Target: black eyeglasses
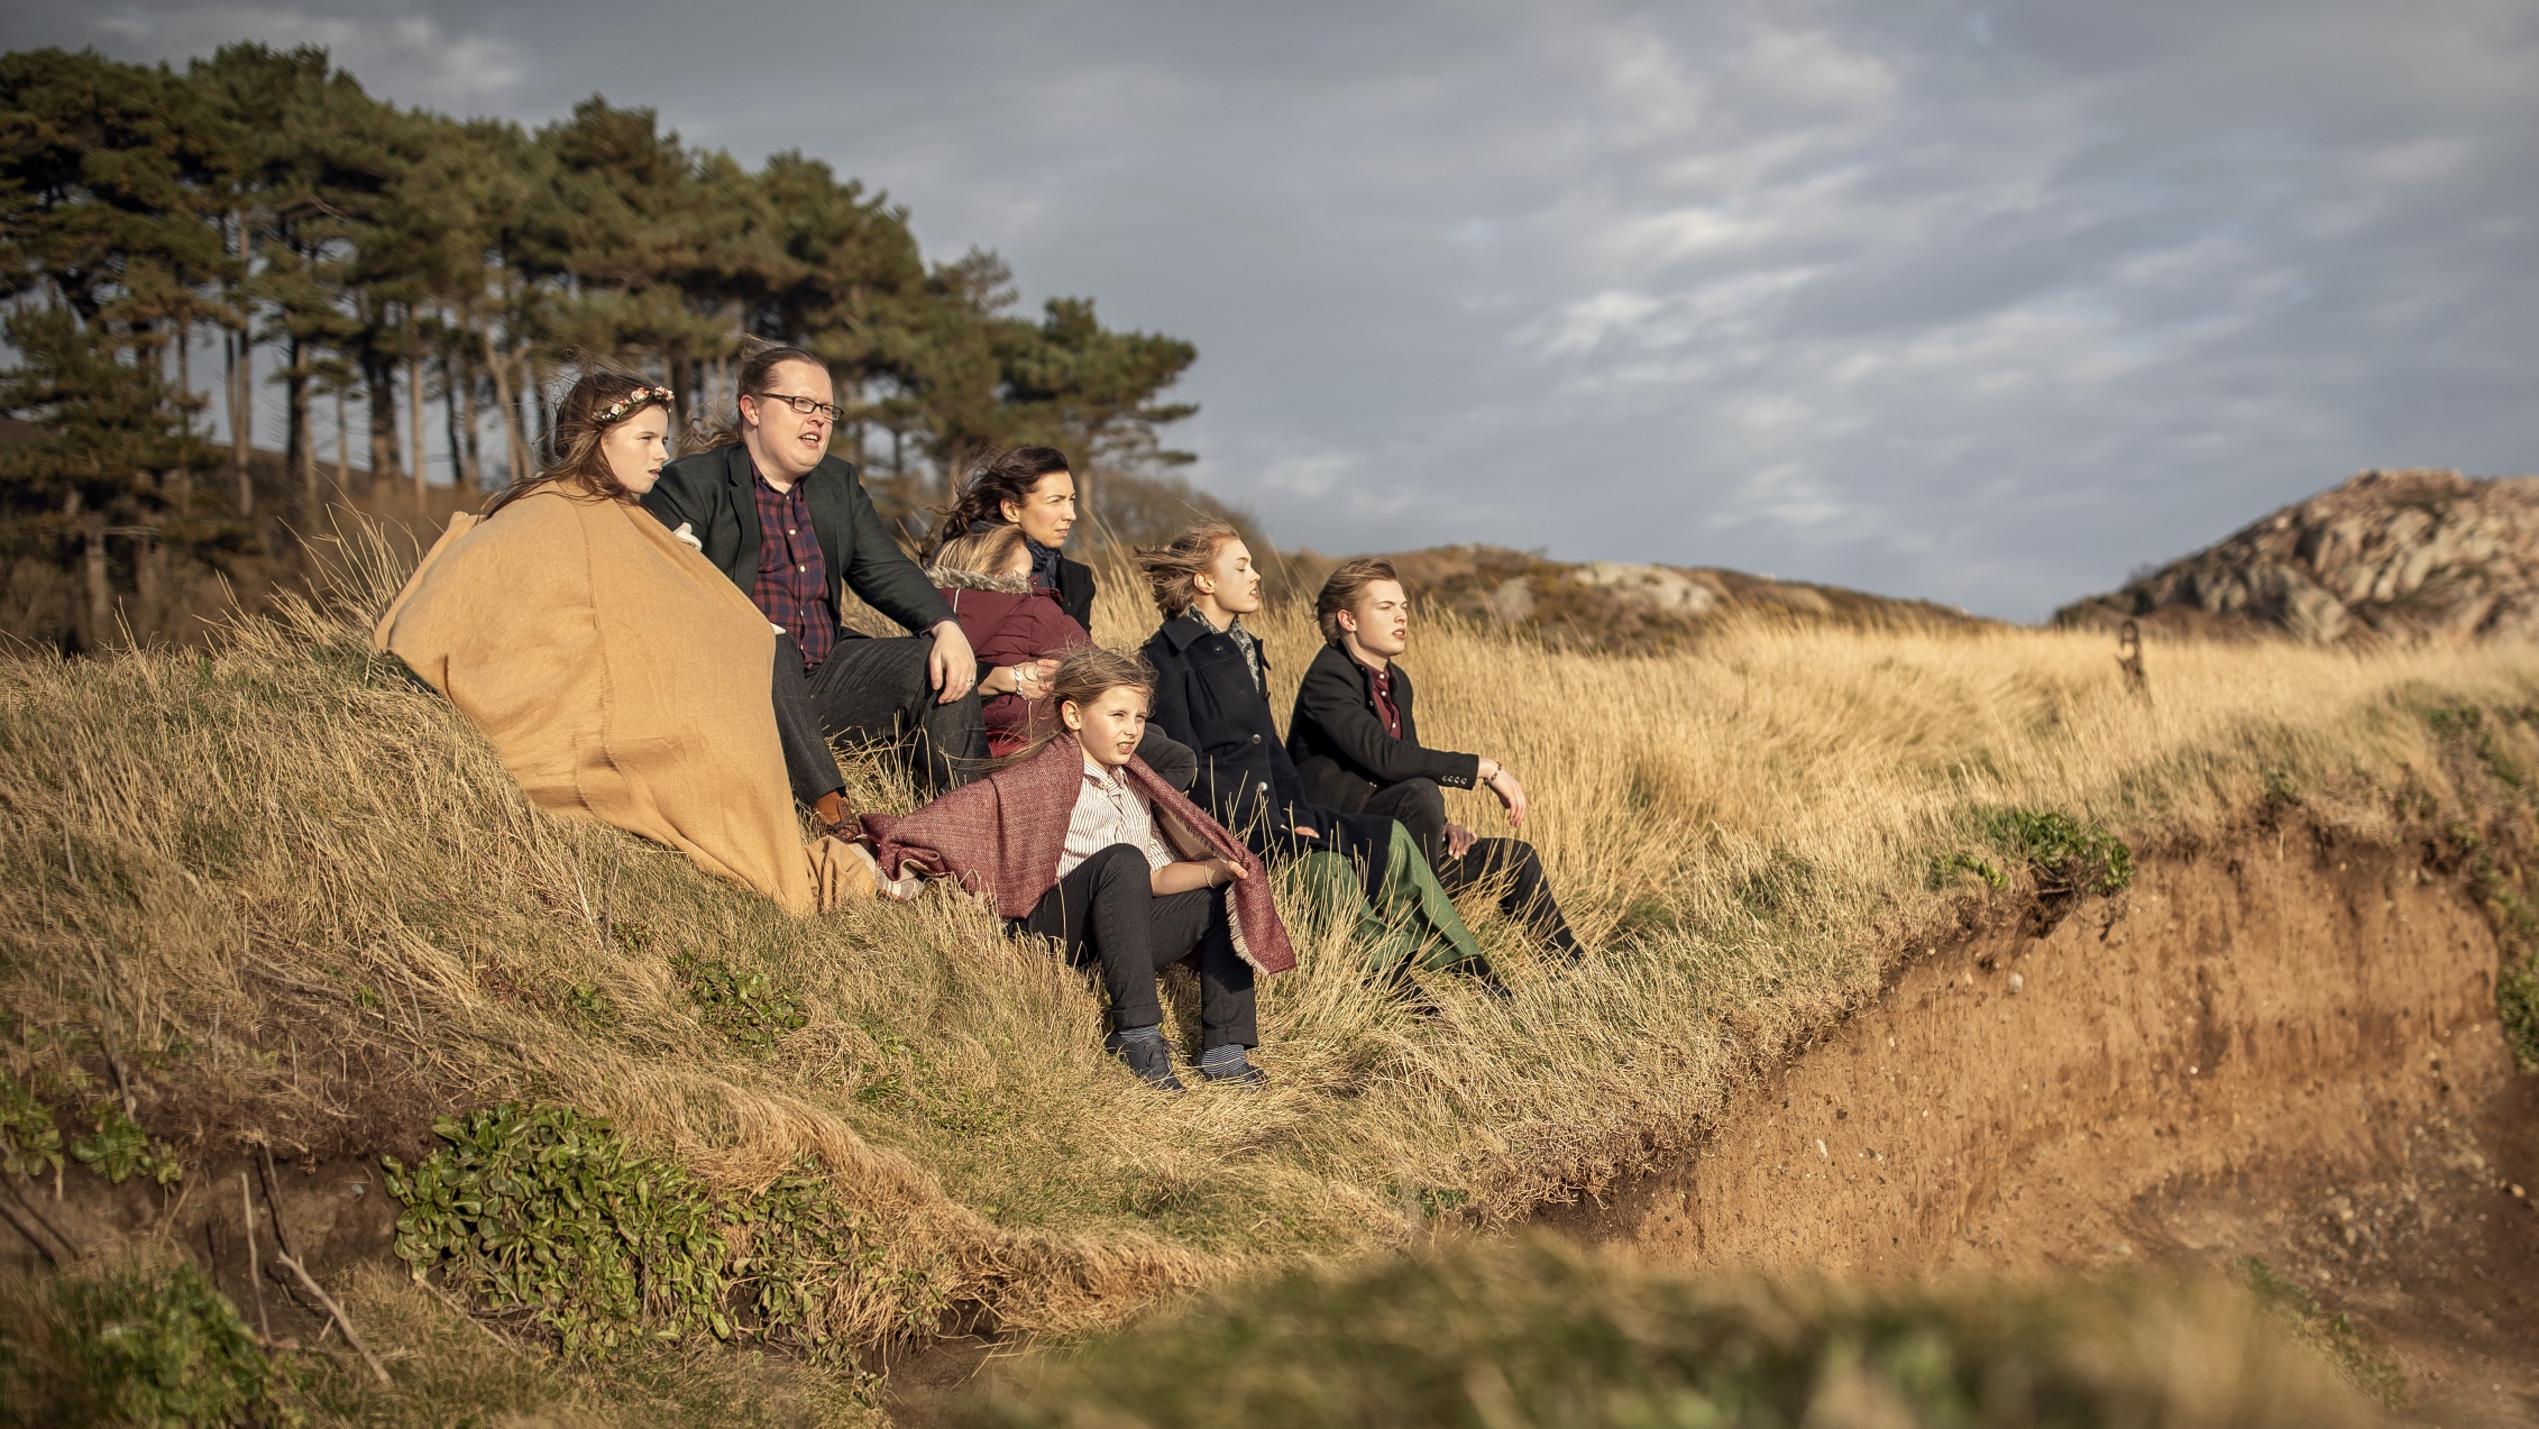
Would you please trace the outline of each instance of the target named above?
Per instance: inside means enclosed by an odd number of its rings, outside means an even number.
[[[806,416],[822,415],[833,424],[842,423],[844,416],[842,408],[804,396],[769,392],[754,393],[763,400],[774,400],[784,402],[799,414]]]

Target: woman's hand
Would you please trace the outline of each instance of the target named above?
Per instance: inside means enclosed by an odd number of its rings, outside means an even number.
[[[994,669],[977,684],[982,698],[1006,694],[1015,694],[1027,701],[1037,701],[1050,693],[1050,683],[1060,662],[1054,659],[1040,658]]]
[[[1249,876],[1248,870],[1241,864],[1231,859],[1217,858],[1205,861],[1211,873],[1211,887],[1222,887],[1247,880]]]

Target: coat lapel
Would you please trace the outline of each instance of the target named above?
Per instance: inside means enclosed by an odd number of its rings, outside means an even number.
[[[754,486],[754,467],[745,444],[736,442],[728,450],[726,460],[726,485],[735,509],[735,527],[739,537],[734,556],[733,578],[745,589],[749,589],[758,567],[761,536]]]
[[[850,538],[852,523],[847,507],[847,485],[852,471],[835,458],[825,458],[805,479],[805,495],[826,567],[833,600],[845,607],[840,591],[853,555]]]

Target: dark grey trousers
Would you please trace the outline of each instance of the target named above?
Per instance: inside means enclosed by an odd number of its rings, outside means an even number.
[[[771,695],[780,745],[793,798],[807,809],[826,795],[843,789],[843,782],[835,756],[809,703],[809,683],[802,677],[800,653],[790,635],[779,637],[774,654]]]
[[[841,638],[826,661],[802,676],[807,706],[828,737],[890,744],[898,750],[928,798],[966,782],[982,771],[986,762],[984,726],[975,689],[949,704],[938,704],[927,680],[927,662],[934,643],[929,636],[890,638]],[[780,636],[780,662],[788,651],[797,669],[801,653],[789,636]]]
[[[1459,859],[1447,853],[1445,833],[1447,821],[1441,789],[1425,778],[1404,781],[1375,790],[1361,812],[1400,820],[1428,859],[1442,886],[1451,894],[1490,883],[1502,887],[1498,902],[1503,911],[1525,923],[1545,950],[1574,962],[1582,950],[1552,895],[1537,852],[1531,844],[1514,838],[1477,838]]]
[[[1228,921],[1230,895],[1222,890],[1198,890],[1158,898],[1151,892],[1151,870],[1142,851],[1122,843],[1101,850],[1061,878],[1018,927],[1057,942],[1073,965],[1098,964],[1115,1031],[1161,1024],[1162,1010],[1156,984],[1164,968],[1195,957],[1201,992],[1202,1050],[1222,1045],[1258,1046],[1253,970],[1235,950]]]

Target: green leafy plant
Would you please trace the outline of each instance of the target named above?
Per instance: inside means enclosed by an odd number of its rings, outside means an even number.
[[[800,999],[762,972],[740,973],[724,961],[681,954],[672,961],[704,1023],[740,1047],[760,1055],[772,1050],[784,1037],[808,1024]]]
[[[604,1121],[566,1108],[505,1104],[435,1123],[444,1146],[414,1168],[385,1157],[386,1187],[404,1206],[397,1225],[396,1252],[418,1271],[437,1273],[498,1310],[523,1310],[575,1356],[599,1359],[644,1341],[677,1341],[700,1335],[779,1342],[818,1355],[845,1356],[862,1347],[834,1320],[834,1308],[859,1290],[888,1291],[908,1331],[931,1326],[947,1302],[922,1266],[896,1266],[877,1227],[838,1204],[823,1176],[797,1170],[751,1196],[718,1198],[677,1165],[630,1148]]]
[[[151,1136],[129,1114],[120,1102],[110,1097],[97,1099],[89,1108],[90,1132],[73,1137],[69,1144],[70,1157],[104,1177],[111,1184],[120,1184],[136,1174],[146,1175],[163,1188],[182,1179],[183,1168],[170,1144]]]
[[[498,1308],[522,1308],[559,1337],[568,1354],[604,1355],[643,1334],[670,1341],[700,1330],[728,1337],[732,1328],[721,1311],[726,1248],[712,1227],[711,1206],[680,1167],[633,1153],[606,1123],[561,1107],[529,1110],[507,1103],[434,1124],[447,1146],[410,1171],[392,1157],[385,1160],[387,1188],[406,1206],[398,1221],[397,1254],[419,1269],[437,1268]]]
[[[14,1078],[0,1079],[0,1172],[33,1178],[58,1173],[63,1167],[63,1139],[50,1110],[24,1085]]]
[[[2133,852],[2123,841],[2097,824],[2086,824],[2060,811],[2001,808],[1982,811],[1977,817],[1977,828],[1990,843],[2033,874],[2039,893],[2050,896],[2078,893],[2112,895],[2129,886],[2136,872]]]
[[[0,1334],[0,1401],[29,1423],[230,1424],[299,1424],[305,1419],[285,1396],[297,1386],[288,1372],[268,1361],[232,1304],[190,1263],[162,1273],[133,1272],[53,1281],[12,1315],[7,1332]]]
[[[1934,890],[1945,888],[1960,874],[1972,875],[1997,892],[2007,886],[2007,878],[1992,860],[1964,851],[1953,851],[1933,858],[1926,882]]]
[[[2539,954],[2535,954],[2516,966],[2507,966],[2499,976],[2496,997],[2502,1029],[2520,1070],[2526,1073],[2539,1073]]]

